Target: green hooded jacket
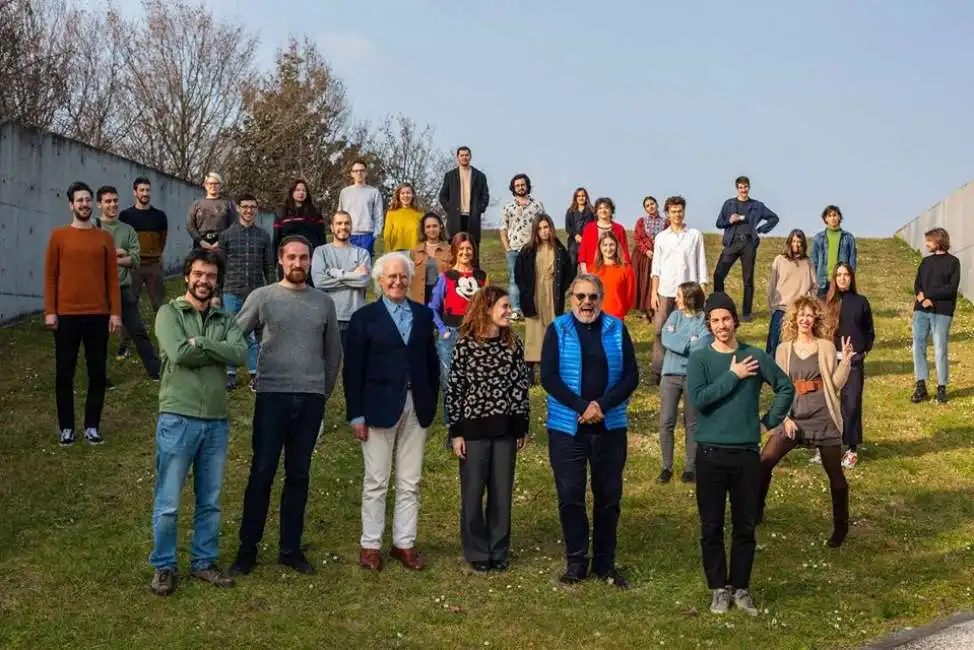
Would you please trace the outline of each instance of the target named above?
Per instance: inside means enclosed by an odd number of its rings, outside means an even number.
[[[131,286],[131,270],[139,267],[141,260],[141,251],[137,233],[134,228],[116,219],[109,221],[100,218],[96,220],[96,225],[112,235],[114,243],[116,249],[123,249],[132,259],[132,267],[118,266],[119,287]]]
[[[159,398],[159,412],[201,419],[228,419],[227,396],[225,386],[227,379],[227,366],[241,366],[247,362],[247,343],[242,332],[231,315],[219,308],[210,307],[204,321],[202,313],[183,297],[179,297],[162,306],[156,316],[155,331],[158,341],[162,365]]]

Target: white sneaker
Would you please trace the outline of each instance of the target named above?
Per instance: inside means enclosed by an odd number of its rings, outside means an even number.
[[[817,448],[814,454],[810,459],[808,463],[821,465],[822,461],[820,452]]]
[[[95,445],[101,445],[104,441],[97,429],[92,427],[88,427],[90,428],[85,429],[84,435],[84,439],[90,444]]]
[[[858,453],[850,450],[847,450],[844,454],[841,462],[842,468],[850,470],[855,468],[858,461]]]
[[[752,596],[748,590],[744,589],[737,589],[734,593],[733,597],[734,605],[737,608],[743,610],[751,616],[758,616],[758,610],[755,605]]]
[[[724,614],[729,611],[731,603],[731,596],[729,590],[725,588],[712,590],[712,603],[710,609],[711,613],[716,614]]]

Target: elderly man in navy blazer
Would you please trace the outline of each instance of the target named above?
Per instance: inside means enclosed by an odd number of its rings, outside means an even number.
[[[432,334],[433,326],[431,309],[406,298],[415,266],[403,253],[387,253],[375,261],[373,277],[382,295],[379,299],[359,309],[353,314],[348,327],[343,375],[348,418],[362,447],[364,462],[360,567],[379,571],[382,566],[381,549],[385,526],[386,498],[394,455],[396,464],[396,501],[393,522],[391,555],[409,569],[420,570],[424,567],[423,557],[415,547],[419,505],[419,489],[427,429],[435,417],[439,388],[439,363]]]

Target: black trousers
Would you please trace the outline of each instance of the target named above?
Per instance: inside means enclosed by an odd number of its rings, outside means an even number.
[[[309,483],[310,466],[319,428],[325,409],[324,395],[293,393],[267,393],[259,392],[256,397],[252,438],[253,456],[249,478],[244,497],[244,507],[240,530],[241,553],[256,559],[258,545],[262,538],[268,511],[272,486],[283,448],[285,477],[281,496],[279,553],[285,555],[300,552]]]
[[[750,316],[752,312],[754,288],[754,269],[756,257],[756,246],[754,240],[749,237],[735,237],[733,241],[722,250],[716,265],[714,273],[714,292],[724,292],[724,280],[737,260],[741,259],[744,292],[741,310],[742,316]]]
[[[862,409],[864,384],[864,360],[862,355],[857,354],[852,363],[847,381],[841,391],[841,413],[844,425],[843,430],[843,444],[850,447],[856,447],[863,442]]]
[[[748,589],[756,545],[755,531],[760,503],[762,468],[759,452],[755,449],[729,449],[700,444],[697,449],[696,464],[697,481],[696,495],[701,525],[701,546],[704,569],[709,589],[718,589],[730,585],[736,588]],[[732,537],[729,580],[724,543],[724,524],[727,492],[731,497]]]
[[[138,301],[130,287],[121,287],[121,317],[125,335],[134,341],[146,372],[149,377],[155,378],[159,376],[160,368],[160,362],[140,315]]]
[[[58,316],[57,328],[54,333],[56,369],[56,400],[59,429],[75,429],[74,380],[80,346],[84,345],[88,382],[85,410],[84,428],[99,427],[104,401],[107,380],[106,373],[107,350],[109,337],[109,315]]]
[[[593,497],[593,548],[592,571],[600,576],[604,576],[614,569],[617,540],[617,528],[620,515],[624,468],[627,455],[627,432],[623,429],[612,433],[598,434],[579,434],[572,436],[556,431],[549,430],[549,456],[555,479],[559,510],[565,543],[567,565],[588,565],[589,523],[586,511],[586,468],[591,467],[591,486]]]
[[[507,561],[510,548],[512,497],[517,453],[517,441],[513,437],[481,440],[466,440],[466,459],[459,460],[461,498],[460,531],[465,561],[470,562]],[[486,490],[486,505],[483,499]]]

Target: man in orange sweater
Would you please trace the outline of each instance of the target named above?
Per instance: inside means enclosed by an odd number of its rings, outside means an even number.
[[[56,399],[60,433],[59,442],[64,447],[75,442],[73,385],[79,350],[84,343],[88,380],[83,437],[91,444],[100,444],[104,441],[98,432],[106,387],[106,360],[109,335],[121,328],[121,301],[115,248],[111,235],[92,224],[92,189],[82,182],[74,182],[66,192],[73,218],[71,225],[55,229],[50,235],[45,256],[44,318],[46,327],[54,331],[56,364]]]

